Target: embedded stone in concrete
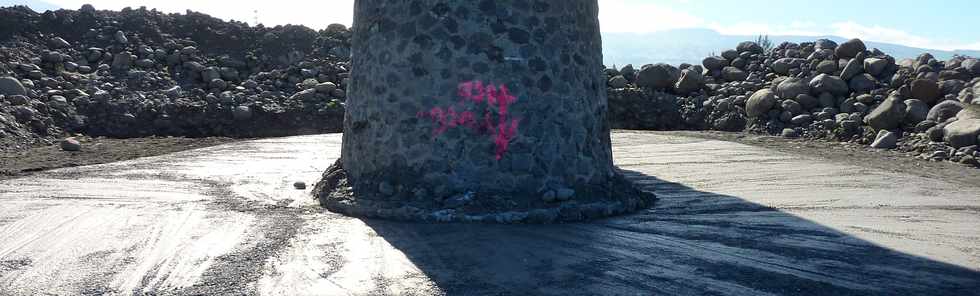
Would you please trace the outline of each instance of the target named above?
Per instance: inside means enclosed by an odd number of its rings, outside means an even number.
[[[613,167],[607,113],[606,78],[599,70],[602,66],[597,0],[515,2],[479,1],[392,1],[362,0],[355,3],[351,78],[347,96],[341,161],[327,171],[315,192],[326,208],[352,215],[419,220],[483,222],[544,222],[580,220],[632,211],[650,205],[655,197],[633,187]],[[540,197],[547,191],[574,193],[558,203],[547,203]],[[464,204],[444,201],[465,194],[473,198]],[[540,213],[531,215],[535,210],[554,211],[557,215]],[[539,221],[539,216],[556,218]]]

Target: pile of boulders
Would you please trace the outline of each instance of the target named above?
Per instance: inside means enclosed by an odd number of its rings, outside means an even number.
[[[340,24],[318,32],[302,26],[253,27],[235,21],[227,22],[200,13],[166,14],[143,8],[118,11],[100,11],[87,4],[79,10],[50,11],[40,14],[21,6],[0,8],[0,148],[21,149],[38,143],[50,143],[66,134],[83,133],[91,136],[136,137],[155,135],[257,137],[340,131],[348,81],[350,30]]]
[[[50,144],[72,133],[111,137],[174,136],[220,136],[243,137],[277,136],[341,131],[350,64],[350,30],[339,24],[317,31],[301,26],[264,27],[217,19],[201,13],[166,14],[144,8],[102,12],[87,4],[78,10],[61,10],[36,13],[22,6],[0,8],[0,150],[20,149],[39,144]],[[610,126],[627,129],[751,131],[794,138],[850,141],[882,149],[897,148],[923,158],[977,164],[980,139],[980,60],[963,56],[942,62],[927,54],[900,61],[855,39],[840,43],[825,39],[802,43],[785,43],[768,49],[755,42],[743,42],[717,56],[706,57],[700,66],[656,64],[607,69]]]
[[[746,102],[753,92],[762,88],[766,82],[765,54],[763,48],[755,42],[743,42],[735,49],[723,51],[721,55],[706,58],[702,65],[681,64],[678,68],[664,64],[646,65],[636,72],[631,64],[621,69],[607,69],[606,73],[609,77],[609,96],[612,125],[617,128],[634,128],[663,130],[682,129],[711,129],[725,131],[743,131],[748,121],[744,108]]]
[[[792,138],[815,138],[857,142],[881,149],[898,148],[926,159],[955,161],[976,166],[980,138],[980,60],[966,57],[956,57],[948,61],[939,61],[927,53],[916,58],[898,61],[877,49],[868,49],[861,40],[853,39],[840,44],[824,39],[800,44],[784,43],[767,51],[754,42],[742,42],[737,48],[703,60],[702,66],[682,65],[678,68],[663,64],[647,65],[636,72],[631,65],[620,69],[607,69],[613,125],[618,127],[659,129],[700,128],[729,131],[747,130]],[[661,123],[658,118],[663,118],[670,123]]]

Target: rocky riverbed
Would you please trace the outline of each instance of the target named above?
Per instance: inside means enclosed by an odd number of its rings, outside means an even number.
[[[167,14],[142,8],[106,11],[87,5],[77,10],[61,10],[38,13],[24,7],[0,7],[0,151],[17,154],[39,146],[55,145],[74,135],[116,138],[138,138],[155,136],[200,137],[266,137],[341,131],[350,63],[350,29],[338,24],[318,31],[301,26],[264,27],[217,19],[201,13]],[[827,40],[767,47],[755,42],[743,42],[717,56],[706,57],[701,65],[657,64],[596,69],[607,73],[611,126],[622,129],[738,131],[815,141],[845,142],[932,161],[947,161],[979,167],[980,97],[980,60],[964,56],[941,62],[926,53],[915,59],[898,60],[855,39],[840,44]],[[83,141],[77,149],[88,149]]]

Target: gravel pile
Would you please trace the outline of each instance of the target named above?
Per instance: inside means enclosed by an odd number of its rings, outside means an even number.
[[[980,60],[967,57],[955,57],[948,61],[939,61],[927,53],[916,58],[898,61],[877,49],[868,49],[861,40],[853,39],[841,44],[826,40],[797,44],[788,42],[767,50],[755,42],[744,42],[718,56],[706,57],[701,65],[682,65],[678,67],[662,64],[646,65],[637,70],[631,65],[618,69],[607,69],[612,126],[620,128],[671,130],[678,129],[736,131],[749,131],[792,138],[821,139],[861,143],[876,149],[898,149],[916,157],[933,160],[947,160],[975,166],[980,155],[976,146],[980,143]]]
[[[125,9],[121,11],[100,11],[87,4],[79,10],[62,10],[36,13],[23,6],[0,8],[0,149],[23,149],[32,145],[51,143],[67,134],[82,133],[92,136],[126,137],[159,136],[220,136],[243,137],[276,136],[340,131],[349,65],[349,30],[341,25],[332,25],[318,32],[302,26],[252,27],[235,21],[227,22],[199,13],[167,14],[145,9]]]
[[[36,13],[23,6],[0,8],[0,150],[21,150],[34,145],[56,143],[73,134],[114,137],[173,136],[263,137],[341,131],[350,64],[350,30],[339,24],[317,31],[301,26],[253,27],[236,21],[224,21],[201,13],[167,14],[142,8],[108,12],[86,5],[79,9]],[[700,65],[655,64],[607,69],[610,125],[622,129],[747,131],[796,138],[855,142],[876,149],[897,149],[915,157],[977,165],[980,158],[980,60],[962,56],[943,62],[926,53],[915,59],[898,60],[855,39],[840,44],[824,39],[803,43],[784,43],[769,49],[755,42],[743,42],[717,56],[706,57]]]

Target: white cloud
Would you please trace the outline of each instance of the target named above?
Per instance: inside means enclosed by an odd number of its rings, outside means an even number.
[[[706,28],[714,30],[724,35],[745,35],[752,36],[762,34],[772,35],[819,36],[834,35],[847,38],[859,38],[863,40],[890,43],[923,48],[944,50],[963,49],[980,50],[980,42],[968,44],[939,40],[916,35],[897,29],[874,25],[870,26],[851,21],[825,24],[800,19],[787,24],[760,22],[743,22],[729,23],[709,22],[699,16],[665,6],[647,2],[640,2],[633,0],[600,0],[600,24],[603,32],[652,32],[686,28]],[[672,0],[676,2],[684,2],[689,0]]]
[[[208,14],[215,17],[253,23],[257,15],[259,22],[269,26],[289,24],[301,24],[309,26],[315,29],[322,29],[331,23],[352,24],[353,0],[329,0],[309,1],[293,0],[259,1],[252,0],[242,1],[222,1],[176,0],[162,1],[156,0],[51,0],[47,2],[63,7],[76,9],[89,2],[98,9],[110,9],[117,10],[127,7],[137,8],[141,6],[145,6],[150,9],[155,8],[161,11],[175,13],[182,13],[188,9]]]
[[[600,10],[599,14],[601,30],[605,32],[652,32],[669,30],[673,29],[705,27],[705,22],[702,18],[680,11],[675,10],[668,7],[655,4],[625,0],[600,0]]]
[[[796,21],[789,24],[779,24],[744,22],[729,24],[711,23],[707,27],[726,35],[753,35],[766,34],[775,36],[782,35],[809,36],[821,36],[832,35],[847,38],[859,38],[866,41],[871,41],[896,44],[929,49],[949,50],[962,49],[980,50],[980,43],[966,44],[924,37],[897,29],[880,26],[868,26],[853,21],[833,23],[829,25],[820,25],[814,22]]]
[[[865,26],[852,21],[832,24],[833,34],[847,38],[859,38],[865,40],[871,40],[883,42],[909,45],[919,47],[928,46],[934,43],[927,38],[917,36],[901,30],[877,26]]]
[[[978,50],[980,50],[980,42],[975,43],[969,44],[968,44],[956,47],[954,48],[959,49]]]
[[[815,24],[803,22],[795,22],[788,25],[776,25],[764,23],[742,22],[731,24],[722,24],[715,22],[708,25],[708,27],[724,35],[758,35],[763,34],[776,36],[779,35],[790,35],[815,36],[824,35],[819,30]]]
[[[795,35],[808,36],[835,35],[847,38],[860,38],[864,40],[892,43],[925,48],[948,50],[957,49],[969,49],[980,50],[980,43],[973,40],[958,42],[915,35],[902,30],[874,25],[866,25],[851,21],[825,24],[804,20],[794,21],[788,24],[760,22],[746,22],[726,23],[710,22],[699,16],[675,9],[673,4],[682,4],[691,0],[673,0],[668,3],[657,4],[638,0],[599,0],[600,6],[599,18],[602,32],[652,32],[686,28],[708,28],[727,35]],[[49,0],[52,4],[67,8],[77,8],[86,3],[91,3],[98,9],[115,9],[144,6],[167,12],[184,12],[187,8],[224,19],[231,19],[253,23],[257,15],[259,22],[269,26],[288,24],[303,24],[319,30],[332,23],[352,24],[353,0],[325,0],[313,1],[291,0],[263,1],[249,0],[241,1],[173,0],[166,1],[154,0]]]
[[[834,23],[830,26],[833,28],[832,34],[848,38],[859,38],[863,40],[867,40],[905,45],[915,47],[931,49],[948,50],[965,49],[980,50],[980,42],[971,44],[966,44],[945,40],[941,40],[920,36],[896,29],[879,26],[867,26],[851,21],[847,22]]]

